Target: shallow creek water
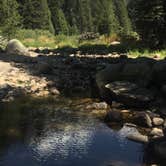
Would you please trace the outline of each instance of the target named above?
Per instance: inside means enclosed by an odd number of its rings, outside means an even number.
[[[28,104],[27,99],[26,101],[18,102],[1,106],[0,117],[0,166],[143,166],[144,151],[143,145],[129,141],[124,137],[134,129],[123,127],[121,129],[117,130],[110,129],[102,120],[104,113],[91,110],[86,110],[87,101],[90,103],[93,101],[88,100],[75,100],[61,98],[55,101],[49,101],[43,102],[42,100]]]

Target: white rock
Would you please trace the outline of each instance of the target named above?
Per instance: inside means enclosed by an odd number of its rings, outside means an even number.
[[[155,117],[156,118],[152,118],[154,119],[152,120],[154,125],[157,126],[159,126],[163,124],[164,122],[165,121],[161,118]]]
[[[159,136],[160,137],[164,136],[163,130],[158,128],[153,128],[151,132],[150,131],[150,135],[155,136]]]
[[[29,55],[28,49],[18,40],[17,39],[13,39],[9,41],[6,47],[6,53],[8,54],[23,55]]]

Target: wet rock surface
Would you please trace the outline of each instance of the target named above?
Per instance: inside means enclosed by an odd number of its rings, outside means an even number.
[[[120,81],[118,82],[113,82],[109,84],[106,85],[106,89],[107,87],[111,92],[115,94],[115,100],[119,102],[122,102],[124,105],[134,107],[141,107],[145,108],[153,99],[154,98],[152,93],[146,89],[144,88],[142,88],[135,84],[130,82]]]
[[[140,133],[130,135],[129,138],[136,141],[149,144],[153,143],[153,151],[163,158],[165,157],[165,138],[166,136],[164,130],[166,126],[165,118],[166,120],[165,93],[165,87],[166,83],[165,76],[165,60],[157,60],[145,58],[132,59],[116,54],[112,54],[98,55],[94,54],[90,55],[83,55],[77,52],[74,54],[63,53],[48,49],[43,51],[39,49],[36,54],[22,55],[8,55],[4,52],[0,52],[0,72],[1,76],[0,81],[0,101],[4,102],[13,100],[24,95],[28,95],[36,97],[46,97],[51,96],[55,97],[61,94],[68,96],[75,96],[82,95],[88,97],[103,98],[107,102],[99,102],[89,103],[85,101],[85,110],[91,110],[97,116],[99,112],[106,116],[107,113],[107,122],[116,122],[116,124],[122,123],[122,125],[127,124],[135,128],[146,128],[147,130],[144,134]],[[75,105],[72,107],[79,107],[79,105]],[[111,107],[111,110],[108,105],[109,103]],[[160,138],[164,138],[161,142]],[[145,108],[151,111],[146,111]]]

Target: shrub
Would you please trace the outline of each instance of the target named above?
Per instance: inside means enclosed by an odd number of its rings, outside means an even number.
[[[20,31],[19,29],[15,35],[15,38],[19,39],[19,40],[27,46],[38,47],[54,47],[52,48],[56,47],[55,43],[55,39],[54,35],[49,32],[50,31],[45,30],[41,30],[37,29],[39,30],[24,29],[20,29]]]
[[[59,35],[55,36],[55,42],[58,47],[63,47],[67,46],[72,47],[78,47],[78,37],[76,36],[70,36],[62,35]]]

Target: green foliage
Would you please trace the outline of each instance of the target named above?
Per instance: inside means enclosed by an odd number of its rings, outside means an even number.
[[[63,34],[68,35],[69,33],[68,23],[67,22],[64,14],[61,8],[60,9],[60,5],[57,0],[54,1],[50,0],[49,2],[48,0],[50,8],[52,17],[52,20],[56,35],[57,34]]]
[[[15,35],[15,37],[21,41],[24,45],[32,47],[47,47],[54,48],[56,47],[55,40],[55,36],[47,30],[43,30],[37,29],[34,30],[30,29],[19,29]]]
[[[127,34],[131,30],[130,21],[128,16],[127,7],[125,4],[124,0],[95,0],[95,4],[93,0],[31,0],[3,0],[5,1],[0,0],[2,4],[0,8],[0,22],[4,25],[9,25],[14,22],[14,26],[18,25],[19,19],[19,13],[22,17],[22,27],[26,29],[39,29],[48,30],[52,33],[58,35],[77,35],[88,32],[93,32],[97,33],[111,35],[109,34],[120,33],[121,30]],[[10,16],[3,15],[5,9],[7,13],[10,9]],[[2,22],[1,20],[5,20],[6,23]],[[5,27],[6,31],[9,29]],[[19,3],[19,8],[17,7]],[[13,7],[11,10],[11,5]]]
[[[127,5],[125,1],[126,0],[114,0],[115,5],[116,9],[116,15],[118,19],[120,27],[120,33],[122,33],[128,35],[129,35],[132,30],[131,20],[130,19],[128,14]]]
[[[57,47],[64,47],[69,46],[75,48],[73,47],[78,47],[78,36],[70,36],[62,35],[59,35],[55,36],[55,43]]]
[[[20,13],[23,17],[23,27],[27,29],[39,29],[50,30],[50,32],[54,33],[54,30],[51,19],[51,14],[50,10],[48,6],[47,0],[27,0],[29,1],[23,0],[19,0],[20,4]]]
[[[2,35],[8,38],[8,39],[12,38],[17,30],[17,28],[20,24],[20,16],[18,12],[18,4],[16,0],[0,0],[0,23],[1,31]]]
[[[82,44],[105,44],[109,45],[112,41],[117,40],[130,46],[136,45],[138,41],[142,41],[147,46],[151,48],[164,48],[166,45],[166,1],[164,0],[110,0],[39,0],[0,0],[0,29],[3,35],[10,39],[13,37],[24,38],[16,32],[18,27],[24,29],[18,32],[23,35],[28,34],[25,38],[26,40],[30,40],[38,39],[33,41],[34,45],[38,45],[34,42],[38,41],[41,45],[45,41],[47,46],[50,41],[52,46],[54,42],[53,37],[49,38],[44,34],[38,35],[39,29],[45,32],[48,31],[57,36],[55,41],[58,46],[71,45],[75,47],[79,45],[78,38],[79,34],[86,34],[90,32],[94,34],[98,33],[103,36],[98,42],[95,38],[93,41],[84,40]],[[35,33],[28,29],[36,30]],[[71,36],[71,39],[63,36]],[[61,42],[56,42],[57,39]],[[30,34],[30,31],[33,35]]]
[[[132,16],[133,21],[135,24],[136,29],[140,35],[142,40],[146,45],[151,47],[152,48],[160,48],[165,46],[166,44],[166,27],[165,29],[166,23],[166,4],[165,0],[153,0],[149,1],[141,0],[137,0],[134,2],[130,3],[129,7],[130,11],[130,15]]]
[[[144,49],[138,49],[130,50],[128,51],[128,55],[130,55],[132,57],[149,57],[153,58],[157,57],[162,58],[160,59],[166,58],[166,50],[165,49],[157,50],[153,51],[155,50],[146,49],[142,48]]]

